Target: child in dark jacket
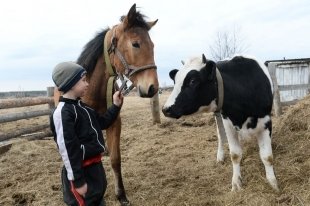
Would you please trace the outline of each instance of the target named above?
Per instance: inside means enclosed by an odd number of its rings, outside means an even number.
[[[51,128],[61,156],[64,163],[62,171],[62,181],[64,202],[69,205],[81,205],[101,206],[105,205],[103,197],[107,186],[106,175],[101,160],[102,153],[106,150],[103,137],[101,130],[106,129],[114,122],[118,115],[123,102],[123,97],[121,93],[117,91],[113,96],[113,104],[102,117],[94,110],[83,103],[80,99],[86,93],[88,86],[86,79],[86,72],[84,68],[79,65],[72,62],[64,62],[57,65],[54,70],[52,76],[54,82],[58,88],[58,90],[63,92],[58,104],[51,117]]]

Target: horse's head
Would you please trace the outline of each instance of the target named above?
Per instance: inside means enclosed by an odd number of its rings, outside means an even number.
[[[146,22],[143,15],[137,11],[135,3],[131,8],[126,16],[121,17],[121,23],[113,27],[107,34],[108,41],[106,42],[111,63],[117,72],[129,78],[137,89],[140,97],[153,97],[158,91],[159,84],[154,59],[154,45],[148,33],[151,28],[156,24],[157,20],[152,22]]]

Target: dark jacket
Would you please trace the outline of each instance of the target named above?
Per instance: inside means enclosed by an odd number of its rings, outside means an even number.
[[[84,172],[82,167],[83,161],[100,154],[105,151],[105,146],[102,132],[101,129],[107,129],[116,119],[121,109],[115,105],[113,105],[108,109],[104,115],[100,116],[96,111],[89,107],[80,100],[74,100],[60,97],[59,103],[57,107],[53,112],[50,119],[50,125],[56,142],[66,168],[69,180],[73,181],[75,187],[81,187],[85,182]]]

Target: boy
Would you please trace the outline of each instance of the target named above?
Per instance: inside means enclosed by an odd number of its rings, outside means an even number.
[[[123,97],[121,93],[117,91],[113,96],[113,104],[102,117],[82,102],[80,99],[86,93],[88,86],[86,79],[86,70],[81,66],[72,62],[64,62],[57,65],[54,69],[52,76],[54,82],[58,88],[58,90],[63,92],[63,96],[60,96],[59,103],[51,117],[51,128],[64,164],[61,177],[62,181],[64,202],[69,205],[81,205],[101,206],[105,205],[103,197],[107,186],[105,172],[101,160],[101,154],[105,151],[104,140],[101,130],[106,129],[114,122],[118,115],[123,102]]]

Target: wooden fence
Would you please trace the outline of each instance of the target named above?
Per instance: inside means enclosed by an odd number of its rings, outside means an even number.
[[[279,117],[282,113],[282,107],[294,104],[301,98],[309,94],[310,88],[310,66],[309,59],[303,59],[301,60],[294,60],[288,61],[290,60],[282,61],[271,61],[267,63],[268,68],[274,85],[274,107],[275,115]],[[296,73],[294,73],[294,78],[298,80],[299,84],[296,84],[286,83],[285,80],[281,79],[281,85],[278,84],[279,80],[280,80],[277,76],[277,69],[279,73],[279,71],[283,70],[283,65],[306,65],[304,70],[302,71],[307,71],[300,74]],[[298,95],[290,98],[293,99],[288,101],[284,99],[286,98],[281,97],[280,92],[285,92],[288,91],[303,91],[298,93]],[[290,74],[285,76],[289,76],[292,78],[293,73]],[[303,79],[303,81],[300,80]]]
[[[54,93],[54,87],[47,87],[47,97],[21,98],[8,99],[4,99],[0,100],[0,109],[6,109],[31,106],[46,104],[50,105],[48,109],[33,111],[28,111],[16,113],[2,114],[0,116],[0,123],[10,122],[19,120],[24,119],[29,119],[40,116],[49,115],[51,111],[55,106],[53,97]],[[9,139],[23,135],[32,134],[30,139],[33,138],[40,138],[52,135],[49,131],[42,132],[38,133],[39,131],[49,128],[49,124],[48,123],[29,127],[16,130],[6,133],[0,131],[0,141],[8,140]]]
[[[17,113],[9,113],[0,115],[0,123],[10,122],[25,119],[27,119],[51,114],[51,111],[55,106],[53,98],[54,91],[54,87],[47,87],[47,96],[45,97],[24,98],[4,99],[0,100],[0,109],[6,109],[39,105],[46,104],[50,105],[48,109],[32,111],[28,111]],[[49,124],[35,125],[37,126],[28,127],[6,133],[0,131],[0,141],[2,141],[17,137],[22,135],[26,135],[32,133],[33,135],[29,138],[39,138],[49,136],[52,134],[50,132],[36,133],[39,131],[49,128]]]
[[[38,105],[47,104],[49,105],[49,108],[47,109],[32,111],[28,111],[17,113],[12,113],[0,114],[0,124],[3,123],[15,121],[23,119],[30,119],[36,117],[48,115],[52,112],[51,111],[55,106],[53,97],[54,95],[54,87],[47,87],[47,97],[40,96],[42,97],[23,98],[0,99],[0,109],[6,109]],[[12,131],[8,133],[5,133],[0,130],[0,142],[20,136],[28,136],[28,139],[36,139],[51,136],[51,132],[49,130],[44,132],[37,132],[49,128],[49,124],[42,124],[34,126],[22,128],[18,130]],[[150,100],[152,116],[153,116],[153,124],[160,123],[159,99],[157,94]]]

